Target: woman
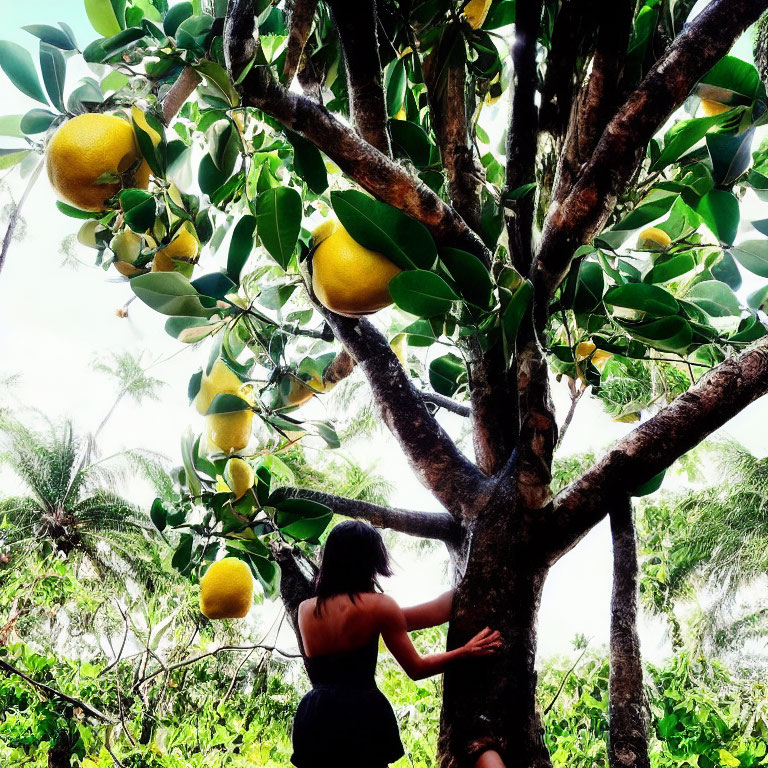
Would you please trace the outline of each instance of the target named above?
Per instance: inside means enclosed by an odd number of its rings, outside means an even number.
[[[315,586],[315,597],[300,603],[298,619],[308,673],[313,687],[300,702],[294,721],[292,763],[299,768],[384,768],[404,755],[396,719],[390,704],[376,686],[374,676],[380,635],[394,657],[413,680],[442,673],[453,660],[491,654],[502,645],[499,633],[486,628],[462,647],[451,651],[420,656],[409,639],[409,631],[445,623],[450,616],[452,591],[429,603],[403,609],[391,598],[381,593],[378,577],[392,576],[388,554],[379,532],[368,524],[347,520],[335,527],[328,536]],[[504,768],[496,751],[483,753],[476,764],[480,768]]]

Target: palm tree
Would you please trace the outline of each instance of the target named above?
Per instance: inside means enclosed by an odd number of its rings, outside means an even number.
[[[743,642],[750,637],[764,636],[768,629],[768,608],[753,599],[744,600],[746,590],[768,576],[768,459],[757,459],[741,446],[731,441],[709,445],[716,467],[715,483],[698,490],[651,504],[645,508],[640,528],[646,557],[644,567],[645,605],[665,614],[674,622],[674,606],[694,600],[698,594],[706,598],[706,608],[700,605],[695,608],[690,626],[695,644],[717,650],[730,647],[736,638]],[[678,645],[681,640],[679,628],[672,627]]]
[[[94,443],[91,437],[78,438],[70,421],[57,424],[46,421],[46,428],[34,429],[4,413],[0,417],[0,437],[4,449],[0,454],[0,464],[9,467],[25,487],[27,494],[0,499],[0,519],[5,519],[0,538],[0,548],[6,549],[6,557],[20,556],[42,547],[78,564],[86,561],[101,578],[125,580],[128,576],[142,582],[153,581],[161,571],[157,537],[146,513],[113,490],[129,470],[156,478],[166,477],[157,456],[145,451],[126,451],[98,460],[94,459]]]

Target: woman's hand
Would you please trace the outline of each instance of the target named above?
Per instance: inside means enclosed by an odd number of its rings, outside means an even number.
[[[501,648],[502,644],[501,636],[498,631],[492,631],[488,626],[466,643],[462,649],[464,656],[469,657],[490,655],[497,652]]]

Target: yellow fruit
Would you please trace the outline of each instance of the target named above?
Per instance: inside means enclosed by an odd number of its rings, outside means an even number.
[[[585,341],[576,346],[576,359],[579,361],[590,358],[592,363],[601,373],[607,362],[614,355],[603,350],[597,349],[594,343],[590,341]]]
[[[140,157],[132,127],[128,122],[112,115],[95,113],[79,115],[64,123],[56,132],[46,148],[46,160],[48,175],[52,188],[61,200],[83,210],[98,211],[103,209],[107,200],[120,190],[124,180],[119,177],[129,172]]]
[[[215,396],[220,393],[229,394],[237,394],[242,384],[241,380],[237,376],[226,364],[221,358],[215,360],[209,374],[203,374],[200,389],[194,401],[194,405],[199,413],[206,414]]]
[[[389,281],[402,270],[380,253],[367,249],[356,242],[340,224],[328,234],[330,227],[325,224],[315,230],[319,244],[314,252],[312,283],[313,291],[322,305],[336,313],[354,317],[373,313],[392,303],[388,288]]]
[[[407,338],[406,334],[398,334],[390,341],[390,346],[393,351],[400,362],[404,367],[407,363]]]
[[[700,106],[701,111],[706,117],[710,117],[718,115],[728,111],[734,107],[730,106],[714,100],[706,99],[702,99]]]
[[[312,232],[313,242],[316,247],[318,245],[324,240],[336,232],[340,226],[339,222],[333,218],[329,218],[324,221],[315,228]]]
[[[249,410],[207,415],[206,419],[208,426],[208,442],[224,453],[243,450],[247,445],[251,438],[253,411]]]
[[[481,27],[485,20],[492,4],[492,0],[471,0],[465,7],[463,11],[464,16],[472,28],[477,29]]]
[[[149,184],[151,170],[146,160],[142,159],[141,163],[135,174],[133,183],[136,188],[143,189],[147,189]]]
[[[182,225],[170,244],[156,251],[152,265],[152,271],[159,271],[163,272],[178,271],[185,272],[185,269],[196,264],[199,253],[199,243],[195,235]]]
[[[224,479],[229,489],[235,496],[235,500],[241,499],[254,484],[255,478],[255,474],[251,464],[240,458],[235,457],[228,460],[224,470]]]
[[[659,228],[650,227],[643,230],[638,237],[637,246],[638,250],[666,250],[671,245],[671,239],[668,234]]]
[[[246,616],[253,602],[253,578],[247,565],[237,558],[227,557],[212,564],[206,572],[200,582],[200,611],[210,619],[221,619],[242,618]]]

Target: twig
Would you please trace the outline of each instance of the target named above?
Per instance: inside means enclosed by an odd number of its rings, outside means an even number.
[[[191,67],[185,67],[163,99],[162,106],[163,119],[167,126],[170,121],[177,113],[201,81],[200,77]]]
[[[7,229],[0,250],[0,272],[2,271],[7,253],[20,218],[21,211],[26,200],[41,172],[45,161],[41,159],[32,173],[25,189],[21,197],[15,207],[10,217]]]
[[[472,414],[469,406],[457,402],[448,397],[432,392],[423,392],[422,397],[425,403],[432,404],[463,417],[468,417]]]
[[[0,670],[4,671],[8,674],[15,674],[34,687],[48,695],[49,697],[61,699],[81,709],[90,716],[107,723],[115,723],[113,719],[93,706],[79,699],[70,696],[47,685],[36,681],[17,668],[6,661],[0,659]]]
[[[124,649],[129,631],[129,628],[126,615],[116,600],[117,606],[124,623],[124,632],[120,648],[114,660],[106,667],[100,671],[97,677],[99,677],[105,674],[117,664],[118,664],[121,659],[122,653]]]
[[[571,675],[584,656],[588,648],[588,642],[587,645],[574,663],[564,675],[561,681],[558,689],[553,698],[548,705],[543,711],[542,715],[545,717],[552,708],[559,697],[569,676]]]

